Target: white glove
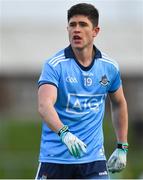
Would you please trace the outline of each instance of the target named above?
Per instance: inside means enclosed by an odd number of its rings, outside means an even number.
[[[107,163],[107,165],[109,172],[112,172],[113,173],[122,171],[126,166],[127,156],[127,146],[125,149],[119,148],[116,149],[112,154],[109,159]]]
[[[74,135],[68,131],[66,130],[68,129],[64,130],[64,131],[60,133],[60,137],[61,137],[63,144],[64,142],[72,156],[77,157],[75,158],[79,158],[84,154],[82,153],[86,153],[86,144],[79,139]],[[65,129],[65,128],[66,127],[62,128]]]
[[[72,155],[77,158],[80,157],[82,157],[80,156],[84,153],[86,153],[86,144],[85,144],[79,139],[74,135],[72,133],[68,132],[66,134],[61,137],[63,142],[65,143],[69,150]]]

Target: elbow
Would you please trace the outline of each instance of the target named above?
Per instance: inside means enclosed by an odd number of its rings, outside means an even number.
[[[122,99],[119,99],[115,101],[111,101],[112,106],[117,107],[126,107],[127,106],[127,102],[124,96]]]
[[[38,112],[43,119],[44,113],[44,108],[43,104],[39,104],[38,107]]]
[[[53,106],[51,100],[48,100],[47,98],[47,100],[43,102],[39,102],[38,107],[38,112],[42,118],[45,118],[47,115],[51,107]]]

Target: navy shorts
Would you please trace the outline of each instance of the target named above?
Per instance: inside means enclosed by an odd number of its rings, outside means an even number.
[[[97,161],[88,163],[80,164],[65,164],[47,163],[40,163],[38,169],[37,174],[35,179],[81,179],[109,179],[109,178],[106,165],[106,161],[102,160],[103,161]]]

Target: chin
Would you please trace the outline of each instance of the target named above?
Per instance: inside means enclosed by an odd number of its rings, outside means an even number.
[[[72,47],[76,49],[80,49],[79,50],[83,49],[83,46],[82,45],[72,44]]]

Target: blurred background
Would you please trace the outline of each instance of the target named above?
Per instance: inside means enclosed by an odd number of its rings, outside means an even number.
[[[68,36],[66,29],[67,25],[67,10],[73,5],[80,2],[85,2],[94,4],[100,12],[100,24],[101,30],[95,42],[96,46],[118,62],[122,76],[125,95],[128,103],[129,117],[129,147],[127,168],[121,173],[111,175],[112,178],[143,179],[143,165],[142,161],[143,157],[143,0],[93,0],[95,1],[76,0],[72,1],[68,0],[0,0],[0,179],[13,179],[34,178],[37,170],[38,162],[39,150],[41,131],[41,119],[37,111],[37,83],[44,61],[56,52],[69,45]],[[107,105],[104,125],[105,139],[105,151],[108,158],[116,146],[116,141],[114,132],[111,121],[109,102],[107,100]]]

